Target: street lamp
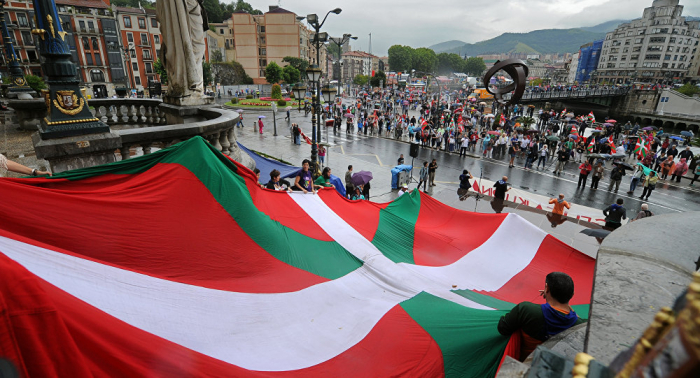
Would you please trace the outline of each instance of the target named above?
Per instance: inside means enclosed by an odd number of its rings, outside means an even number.
[[[317,131],[320,124],[320,81],[322,72],[318,66],[320,63],[320,46],[328,40],[328,34],[319,32],[330,13],[339,14],[343,11],[339,7],[327,12],[320,24],[318,21],[319,17],[315,14],[310,14],[306,16],[306,20],[315,31],[313,41],[312,41],[316,50],[316,62],[317,64],[307,69],[307,76],[311,86],[313,110],[312,115],[312,142],[311,161],[314,174],[317,172],[317,134],[320,135]]]
[[[335,44],[338,48],[337,56],[338,60],[337,61],[338,73],[337,77],[338,85],[338,95],[340,95],[340,84],[342,80],[342,69],[341,65],[342,57],[342,46],[346,43],[351,39],[356,40],[359,38],[346,33],[340,38],[336,38],[330,37],[329,41]]]
[[[301,107],[300,106],[303,99],[306,93],[307,88],[298,84],[295,84],[295,85],[292,89],[293,92],[298,104],[298,109],[299,113],[301,111]]]

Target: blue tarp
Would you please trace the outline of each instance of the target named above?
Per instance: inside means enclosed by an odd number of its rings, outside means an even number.
[[[260,179],[262,184],[268,183],[270,176],[270,172],[275,169],[281,172],[281,179],[288,178],[292,178],[296,177],[301,169],[301,167],[297,167],[285,164],[273,159],[266,158],[248,149],[240,143],[238,143],[239,148],[250,156],[255,162],[257,167],[260,171]],[[347,194],[342,180],[335,175],[331,175],[331,182],[339,193],[344,196]]]
[[[408,165],[399,165],[391,169],[392,178],[391,185],[392,189],[398,189],[398,176],[400,172],[405,171],[411,171],[413,167],[414,166]]]

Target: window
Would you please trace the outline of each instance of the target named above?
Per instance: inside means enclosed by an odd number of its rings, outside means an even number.
[[[260,48],[259,51],[259,55],[265,56],[266,54],[266,48]]]
[[[148,46],[149,44],[148,34],[144,33],[141,33],[141,44],[144,45]]]
[[[86,31],[85,22],[84,20],[79,20],[79,29],[81,32],[85,32]]]
[[[83,47],[85,50],[90,50],[90,43],[88,38],[86,37],[82,37],[82,41]]]
[[[27,46],[29,46],[33,45],[33,40],[31,36],[30,32],[26,31],[22,31],[21,33],[24,45]]]
[[[259,32],[261,33],[265,33],[265,26],[260,26],[259,28]]]
[[[662,51],[662,46],[648,46],[647,51]]]
[[[100,66],[102,65],[101,55],[99,53],[95,53],[95,65]]]
[[[95,32],[95,26],[93,21],[88,21],[88,27],[90,32]]]
[[[135,49],[131,49],[130,52],[131,59],[132,58],[136,58],[136,54]]]
[[[651,37],[649,40],[650,43],[664,43],[666,41],[666,37]]]
[[[128,42],[132,43],[134,42],[133,35],[132,33],[127,33],[127,40]]]
[[[28,58],[30,62],[33,62],[37,60],[37,55],[35,51],[33,50],[28,50],[27,53]]]
[[[664,58],[664,60],[671,60],[671,55],[665,55]]]
[[[146,60],[150,60],[152,59],[150,50],[146,49],[147,50],[143,50],[143,58]]]
[[[96,37],[92,37],[91,39],[92,45],[93,50],[99,50],[99,45],[98,41]]]
[[[154,56],[159,57],[160,55],[160,49],[156,49],[156,55]]]
[[[88,53],[89,54],[85,54],[85,57],[86,65],[93,65],[93,63],[92,54]]]
[[[223,36],[224,32],[224,29],[222,28],[220,29],[219,30],[220,34],[222,34]]]
[[[22,13],[17,13],[17,17],[18,23],[20,27],[28,27],[29,25],[28,20],[26,14]]]
[[[130,28],[132,27],[131,20],[130,16],[125,16],[123,17],[124,25],[126,28]]]
[[[100,70],[91,70],[90,75],[91,73],[91,81],[94,82],[104,82],[105,80],[103,72]]]
[[[140,29],[146,29],[146,25],[145,18],[142,18],[140,17],[136,20],[138,21],[138,25]]]
[[[156,44],[160,44],[160,36],[158,35],[154,35],[154,40]]]
[[[649,55],[646,55],[645,58],[647,60],[658,60],[662,57],[661,56],[660,54],[653,54]]]
[[[676,43],[676,37],[672,37],[669,39],[669,43]]]
[[[643,42],[643,38],[636,38],[635,40],[635,44],[638,44]]]
[[[629,39],[627,39],[624,44],[625,46],[626,44],[626,46],[631,44],[631,40]]]
[[[141,80],[139,76],[135,76],[137,77],[134,77],[135,83],[137,85],[141,85]]]
[[[152,64],[150,62],[146,62],[145,65],[145,70],[147,74],[152,74],[153,72]]]
[[[632,52],[640,52],[641,50],[641,46],[637,46],[633,48]]]
[[[158,24],[156,19],[154,18],[149,19],[151,20],[151,27],[156,28],[158,27]]]

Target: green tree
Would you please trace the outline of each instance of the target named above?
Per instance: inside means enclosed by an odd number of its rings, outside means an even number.
[[[248,3],[242,0],[237,0],[234,11],[244,11],[250,14],[255,15],[261,15],[264,13],[263,12],[257,9],[255,9]]]
[[[542,78],[538,78],[530,81],[529,84],[531,86],[538,86],[542,85],[543,81],[543,79]]]
[[[413,60],[414,50],[408,46],[394,45],[389,48],[388,53],[389,65],[393,71],[400,72],[407,72],[413,68]]]
[[[332,43],[332,42],[327,45],[327,51],[328,55],[334,58],[334,59],[337,58],[339,51],[342,55],[342,51],[340,51],[340,47],[335,43]]]
[[[219,2],[219,0],[203,0],[201,3],[203,7],[207,14],[208,22],[219,23],[223,21],[223,8]]]
[[[674,89],[678,92],[687,96],[692,96],[698,93],[700,93],[700,88],[697,86],[690,83],[687,83],[680,88]]]
[[[266,81],[270,84],[274,84],[280,82],[282,78],[282,71],[281,67],[274,62],[270,62],[265,69],[265,75]]]
[[[458,54],[452,53],[441,53],[437,55],[438,62],[437,67],[438,73],[443,74],[447,74],[464,71],[464,61]]]
[[[164,85],[167,85],[168,81],[167,71],[165,69],[162,63],[160,58],[158,58],[154,64],[154,71],[159,75],[161,83]]]
[[[426,48],[417,48],[413,56],[413,67],[416,71],[425,72],[433,72],[437,67],[438,60],[436,54],[432,49]]]
[[[216,49],[217,50],[213,50],[211,56],[211,62],[217,63],[223,61],[223,55],[220,50]]]
[[[370,78],[369,82],[372,87],[379,87],[380,85],[384,87],[386,86],[386,74],[382,71],[377,71],[374,76]]]
[[[353,79],[353,83],[360,86],[366,85],[368,82],[368,76],[364,75],[358,75]]]
[[[468,74],[472,76],[479,76],[486,70],[486,66],[482,58],[478,57],[470,57],[465,61],[463,70]]]
[[[282,87],[278,84],[274,84],[272,85],[271,94],[271,98],[277,100],[282,99],[281,88]]]
[[[202,64],[203,76],[203,81],[205,86],[210,85],[213,81],[212,71],[211,68],[211,64],[207,62],[203,62]]]
[[[30,74],[25,76],[25,80],[26,80],[28,86],[30,87],[38,93],[40,93],[42,89],[46,89],[47,87],[42,77]]]
[[[236,73],[237,78],[239,78],[241,84],[253,84],[253,79],[246,73],[244,68],[243,67],[240,63],[234,60],[229,63],[233,66]]]
[[[288,85],[293,85],[299,82],[300,78],[300,73],[298,69],[291,65],[286,65],[282,70],[282,77],[285,83],[290,84]]]
[[[299,71],[300,75],[305,74],[306,70],[307,69],[309,64],[307,63],[309,62],[304,59],[295,57],[287,56],[285,57],[284,57],[282,61],[286,63],[288,63]]]

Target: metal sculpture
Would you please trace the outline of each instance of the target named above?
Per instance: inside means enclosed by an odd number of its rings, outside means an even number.
[[[495,101],[502,105],[508,106],[518,103],[522,96],[526,86],[526,82],[529,70],[525,62],[518,59],[508,59],[503,61],[497,61],[492,68],[488,70],[484,77],[483,82],[486,89],[490,94],[494,95]],[[502,70],[509,74],[514,82],[502,88],[490,87],[490,79],[500,70]],[[515,91],[509,100],[504,100],[502,95]]]

